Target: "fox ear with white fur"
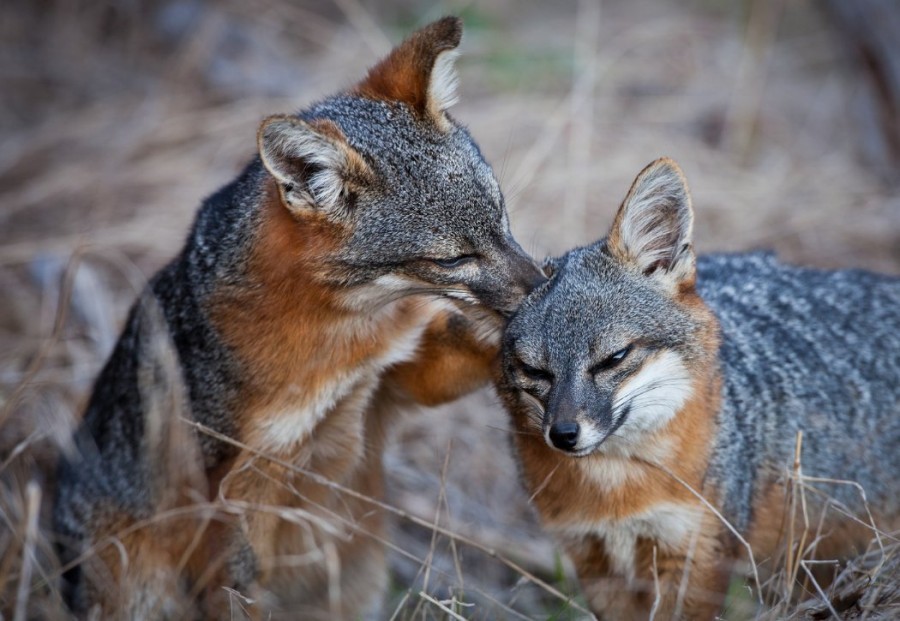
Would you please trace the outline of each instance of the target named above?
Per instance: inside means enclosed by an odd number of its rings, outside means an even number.
[[[695,258],[692,246],[693,213],[690,194],[684,174],[676,162],[668,158],[660,158],[649,165],[638,175],[617,213],[607,240],[607,248],[611,255],[624,263],[634,266],[645,276],[656,279],[670,291],[674,291],[683,285],[692,285],[695,277]]]
[[[358,95],[372,99],[401,102],[407,105],[421,117],[430,119],[442,130],[446,131],[450,126],[445,111],[457,101],[457,88],[458,80],[454,65],[462,35],[462,21],[457,17],[448,16],[434,22],[415,32],[394,49],[390,54],[371,69],[365,79],[357,85],[353,92]]]
[[[295,216],[309,210],[318,210],[334,220],[346,216],[353,206],[355,195],[371,181],[373,174],[361,155],[350,146],[341,130],[334,122],[326,120],[305,121],[293,116],[275,115],[264,120],[258,132],[258,148],[263,165],[276,180],[282,202]]]

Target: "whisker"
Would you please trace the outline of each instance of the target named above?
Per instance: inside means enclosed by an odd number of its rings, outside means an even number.
[[[521,393],[523,396],[523,402],[528,406],[525,413],[528,420],[532,421],[539,430],[543,431],[543,421],[545,413],[544,407],[537,398],[530,394],[524,391]]]
[[[682,382],[689,379],[686,375],[670,377],[657,380],[633,389],[619,396],[617,401],[621,401],[626,402],[637,396],[668,385]]]
[[[486,428],[497,431],[512,435],[522,435],[531,436],[542,437],[541,434],[538,434],[532,431],[522,431],[514,429],[506,428],[499,427],[494,425],[486,425]]]
[[[434,295],[440,297],[453,297],[449,294],[454,293],[465,295],[471,295],[466,290],[448,287],[418,287],[397,291],[385,292],[379,299],[382,306],[408,297],[419,295]]]

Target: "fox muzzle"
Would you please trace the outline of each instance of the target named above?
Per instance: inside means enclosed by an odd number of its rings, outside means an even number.
[[[578,399],[573,390],[572,382],[563,380],[556,388],[555,394],[551,395],[544,419],[545,440],[553,448],[577,456],[587,454],[602,443],[612,432],[611,407],[607,400],[595,404],[593,399]]]

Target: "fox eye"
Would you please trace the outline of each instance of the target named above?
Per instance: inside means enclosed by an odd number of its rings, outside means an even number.
[[[524,363],[520,363],[520,369],[523,375],[532,381],[546,383],[551,383],[554,379],[553,374],[548,371],[537,368]]]
[[[590,370],[591,374],[595,374],[607,370],[614,368],[620,364],[629,354],[632,350],[632,346],[630,345],[617,351],[592,367]]]
[[[471,255],[461,255],[459,256],[447,259],[431,259],[432,262],[440,267],[448,269],[458,267],[469,262],[475,258]]]

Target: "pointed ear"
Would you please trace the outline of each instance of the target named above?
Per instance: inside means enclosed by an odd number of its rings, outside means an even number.
[[[258,146],[263,165],[276,180],[282,201],[289,210],[296,214],[312,209],[320,210],[333,218],[345,215],[352,207],[356,193],[372,180],[373,175],[365,161],[348,143],[344,135],[336,124],[328,120],[304,121],[296,117],[277,115],[264,120],[258,132]]]
[[[462,35],[462,21],[456,17],[448,16],[434,22],[415,32],[398,46],[384,59],[372,68],[365,79],[354,89],[354,93],[367,98],[405,103],[423,118],[429,118],[443,131],[449,130],[449,122],[444,112],[457,101],[457,77],[454,65]]]
[[[694,283],[695,261],[692,245],[693,215],[689,190],[684,175],[677,163],[666,157],[653,162],[638,175],[616,216],[607,240],[607,248],[611,255],[624,263],[633,265],[646,276],[656,279],[673,292],[681,285]]]

